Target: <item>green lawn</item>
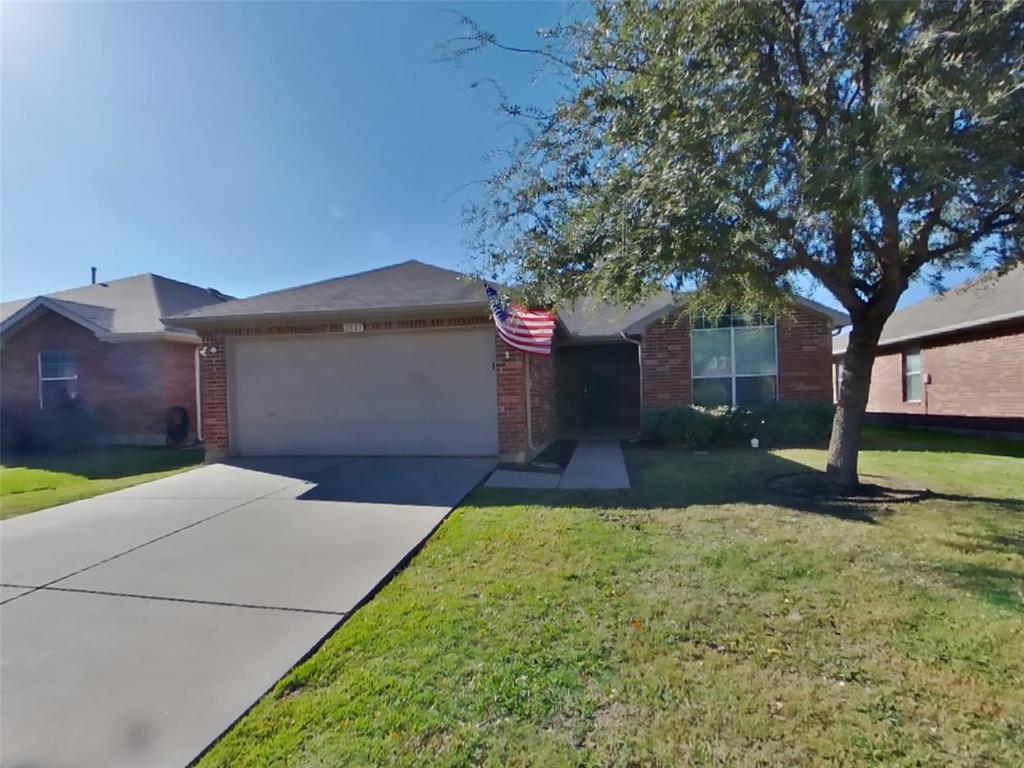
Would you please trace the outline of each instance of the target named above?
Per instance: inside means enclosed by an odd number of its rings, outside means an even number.
[[[0,472],[0,519],[7,518],[116,490],[170,475],[200,463],[203,457],[203,451],[162,448],[133,448],[128,447],[93,451],[86,453],[51,456],[4,456]]]
[[[201,766],[482,765],[949,766],[1024,766],[1024,459],[1013,455],[1020,447],[872,431],[862,461],[863,471],[923,482],[941,495],[924,503],[854,512],[828,507],[797,508],[768,495],[761,484],[770,475],[824,464],[822,450],[691,453],[637,449],[626,452],[635,489],[614,495],[480,490],[447,521],[411,564],[268,695],[203,758]]]

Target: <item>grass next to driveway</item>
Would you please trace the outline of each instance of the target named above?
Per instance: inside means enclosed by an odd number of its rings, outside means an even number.
[[[54,456],[4,456],[0,472],[0,520],[124,488],[170,475],[201,463],[204,453],[197,449],[142,448],[125,447]]]
[[[702,455],[666,450],[626,451],[634,489],[618,494],[480,490],[453,514],[410,565],[269,694],[204,757],[201,766],[465,765],[1007,766],[1024,765],[1024,465],[1018,447],[872,431],[861,463],[864,471],[920,481],[940,495],[920,504],[857,511],[794,505],[767,494],[762,483],[772,475],[824,464],[823,450],[725,451]]]

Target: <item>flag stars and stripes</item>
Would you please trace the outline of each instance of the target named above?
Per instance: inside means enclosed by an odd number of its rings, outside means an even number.
[[[529,310],[504,302],[494,288],[487,284],[486,291],[498,334],[508,345],[525,352],[542,355],[550,355],[556,319],[553,313],[540,310]]]

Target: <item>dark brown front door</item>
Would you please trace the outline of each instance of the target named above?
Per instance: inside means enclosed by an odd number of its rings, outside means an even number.
[[[578,434],[631,432],[639,430],[640,388],[637,348],[634,344],[621,343],[566,347],[559,348],[557,365],[559,403],[562,427],[565,432]]]

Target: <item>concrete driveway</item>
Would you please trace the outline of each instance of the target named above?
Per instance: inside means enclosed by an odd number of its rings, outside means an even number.
[[[185,766],[367,597],[438,525],[454,505],[489,473],[495,463],[484,458],[253,458],[209,466],[141,486],[4,521],[0,526],[0,759],[1,766]]]

